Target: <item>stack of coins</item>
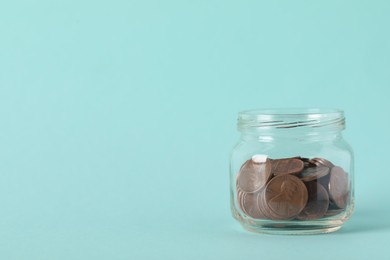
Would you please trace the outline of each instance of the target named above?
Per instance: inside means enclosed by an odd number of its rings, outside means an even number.
[[[345,210],[349,199],[350,192],[348,174],[340,167],[323,158],[310,158],[297,157],[277,159],[271,159],[264,155],[255,155],[244,163],[240,169],[237,177],[236,186],[238,205],[247,216],[257,219],[286,220],[313,220],[336,215]]]

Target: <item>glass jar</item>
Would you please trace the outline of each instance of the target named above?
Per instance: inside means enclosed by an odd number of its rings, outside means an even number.
[[[342,132],[345,128],[345,119],[343,111],[335,109],[267,109],[263,110],[252,110],[240,112],[238,118],[238,129],[241,133],[240,139],[232,151],[230,164],[231,206],[232,214],[246,230],[262,233],[283,234],[311,234],[332,232],[338,230],[346,220],[350,219],[354,206],[353,165],[353,152],[348,143],[343,139]]]

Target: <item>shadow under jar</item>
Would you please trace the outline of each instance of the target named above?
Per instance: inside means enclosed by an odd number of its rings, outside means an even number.
[[[353,168],[353,153],[351,147],[343,138],[341,133],[345,128],[345,120],[343,111],[335,109],[267,109],[263,110],[252,110],[240,112],[238,118],[238,129],[241,133],[240,139],[232,151],[230,168],[231,202],[232,215],[248,230],[261,233],[282,234],[312,234],[333,232],[339,229],[345,221],[349,219],[353,211],[354,205]]]

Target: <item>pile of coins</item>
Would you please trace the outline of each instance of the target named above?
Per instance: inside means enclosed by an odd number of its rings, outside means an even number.
[[[348,203],[350,192],[348,174],[340,167],[323,158],[307,158],[299,157],[276,159],[271,159],[264,155],[255,155],[243,164],[237,176],[236,187],[238,204],[244,213],[249,216],[256,219],[287,220],[313,220],[336,215],[344,211]]]

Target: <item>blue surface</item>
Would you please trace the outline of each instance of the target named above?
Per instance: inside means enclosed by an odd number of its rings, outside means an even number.
[[[0,259],[10,260],[81,259],[316,259],[390,259],[390,230],[388,149],[390,142],[389,96],[390,74],[390,5],[388,1],[126,1],[27,1],[1,1],[0,9]],[[280,236],[258,235],[243,231],[230,215],[228,162],[230,150],[238,139],[235,123],[238,111],[251,108],[299,106],[344,108],[347,118],[346,138],[356,150],[356,213],[343,229],[334,234],[313,236]]]

